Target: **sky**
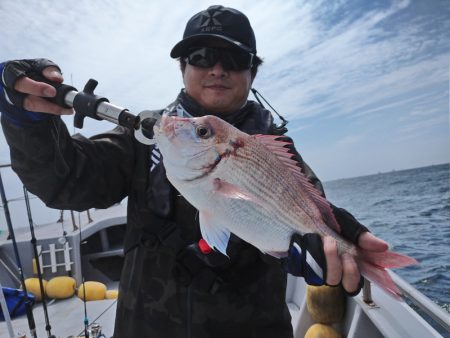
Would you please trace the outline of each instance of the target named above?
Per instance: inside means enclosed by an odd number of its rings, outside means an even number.
[[[289,132],[303,158],[323,181],[450,162],[449,109],[450,2],[442,0],[369,1],[363,0],[335,1],[323,0],[220,1],[220,2],[240,10],[249,17],[256,35],[258,54],[265,60],[253,85],[289,122]],[[98,79],[97,93],[108,97],[111,102],[137,113],[143,110],[162,108],[172,102],[183,85],[177,62],[169,57],[170,50],[181,38],[187,20],[194,14],[215,3],[208,1],[148,1],[90,0],[68,1],[1,0],[0,5],[0,60],[45,57],[59,64],[67,82],[81,89],[89,78]],[[72,117],[64,118],[70,130],[89,136],[113,128],[108,121],[86,121],[83,130],[74,130]],[[0,163],[9,163],[9,150],[0,131]]]

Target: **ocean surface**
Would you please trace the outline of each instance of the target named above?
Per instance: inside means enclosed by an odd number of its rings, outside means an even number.
[[[327,197],[332,203],[349,211],[362,223],[368,227],[374,234],[390,243],[391,249],[413,257],[419,261],[419,265],[393,270],[399,275],[448,312],[450,312],[450,164],[438,165],[353,178],[325,182],[324,186]]]

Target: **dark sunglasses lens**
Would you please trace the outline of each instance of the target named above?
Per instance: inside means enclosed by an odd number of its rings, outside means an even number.
[[[223,50],[221,54],[221,60],[222,64],[225,69],[234,70],[243,70],[250,69],[252,64],[253,56],[252,54],[244,52],[231,50]]]
[[[220,49],[210,48],[204,47],[195,49],[190,52],[187,57],[187,62],[192,65],[203,68],[208,68],[212,67],[220,60],[224,68],[228,70],[243,70],[250,69],[252,65],[253,58],[252,54],[241,51],[232,50],[224,49]]]
[[[217,55],[214,50],[213,50],[209,48],[198,48],[189,53],[187,57],[187,62],[192,65],[203,68],[208,68],[213,67],[218,60]]]

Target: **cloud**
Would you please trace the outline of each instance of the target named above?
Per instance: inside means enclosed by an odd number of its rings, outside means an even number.
[[[389,1],[369,2],[361,0],[337,1],[275,1],[265,0],[254,2],[236,1],[221,1],[226,6],[235,7],[248,15],[256,34],[259,54],[265,59],[254,84],[276,109],[291,121],[291,136],[301,135],[303,143],[314,145],[321,140],[304,140],[309,135],[322,135],[323,142],[329,142],[330,152],[335,144],[341,144],[358,138],[345,133],[357,133],[361,147],[370,147],[369,143],[365,144],[374,130],[387,129],[391,134],[414,139],[420,125],[433,131],[437,124],[425,121],[443,121],[441,116],[448,113],[448,62],[450,20],[447,16],[449,5],[444,2]],[[181,37],[188,17],[210,5],[210,1],[182,2],[169,0],[162,2],[105,0],[101,1],[80,0],[69,9],[68,2],[44,0],[38,2],[5,0],[0,4],[2,38],[0,42],[0,60],[36,57],[47,57],[59,63],[68,82],[80,89],[91,76],[99,81],[97,92],[108,97],[115,104],[128,108],[133,112],[164,107],[172,101],[183,85],[177,62],[169,57],[169,51]],[[87,121],[82,133],[89,135],[114,127],[109,122]],[[2,161],[8,161],[5,141],[0,140]],[[72,120],[65,118],[71,131]],[[319,161],[316,165],[326,165]]]
[[[353,20],[345,20],[331,27],[323,23],[324,17],[319,15],[313,21],[313,33],[303,30],[302,35],[311,35],[319,38],[305,49],[298,49],[297,53],[283,55],[284,62],[270,64],[270,72],[266,73],[260,83],[264,86],[276,89],[278,101],[285,102],[282,109],[295,118],[300,118],[332,113],[332,117],[355,113],[365,106],[376,105],[387,96],[395,97],[419,88],[425,88],[430,84],[443,83],[447,80],[448,53],[441,52],[433,56],[429,56],[430,50],[441,50],[449,40],[444,29],[434,36],[424,32],[427,24],[425,18],[395,23],[401,12],[407,8],[409,2],[402,2],[387,9],[373,10]],[[317,7],[310,9],[314,12],[327,3],[318,3]],[[450,27],[448,18],[443,26]],[[280,79],[274,86],[273,77]]]

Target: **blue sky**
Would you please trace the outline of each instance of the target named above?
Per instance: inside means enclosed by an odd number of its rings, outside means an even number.
[[[221,1],[223,5],[234,7],[247,14],[255,30],[259,55],[265,60],[254,85],[276,109],[290,120],[289,129],[299,151],[323,181],[441,163],[450,162],[449,111],[449,90],[450,2],[437,0],[377,1],[356,0],[352,1],[243,1]],[[214,3],[207,1],[97,1],[3,0],[0,4],[0,60],[40,57],[50,58],[60,65],[67,81],[80,89],[91,76],[99,81],[97,92],[107,96],[111,102],[128,108],[133,112],[164,107],[172,101],[182,86],[178,64],[168,56],[171,47],[181,38],[187,18]],[[81,132],[90,135],[112,128],[109,122],[89,121]],[[0,134],[0,163],[9,162],[8,148]],[[73,131],[72,118],[66,118],[69,129]]]

